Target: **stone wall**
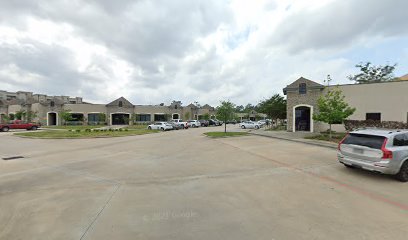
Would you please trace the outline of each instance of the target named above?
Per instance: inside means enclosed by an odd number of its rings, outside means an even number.
[[[317,101],[320,96],[322,92],[322,90],[318,89],[308,89],[306,94],[299,94],[298,90],[297,92],[293,91],[287,92],[287,130],[289,131],[293,131],[293,123],[294,119],[293,112],[293,108],[298,105],[308,105],[313,106],[313,113],[316,113],[318,110],[317,105]],[[315,132],[320,131],[321,127],[322,128],[320,123],[316,122],[314,122],[314,130]]]

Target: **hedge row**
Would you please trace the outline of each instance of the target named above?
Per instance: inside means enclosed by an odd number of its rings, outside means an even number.
[[[364,120],[345,120],[344,123],[345,128],[347,131],[351,131],[360,128],[374,127],[376,128],[397,129],[408,129],[408,124],[403,122],[393,121],[384,121]]]

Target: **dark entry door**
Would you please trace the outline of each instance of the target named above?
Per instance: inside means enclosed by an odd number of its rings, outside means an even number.
[[[48,113],[48,124],[49,126],[53,126],[57,125],[57,114],[55,113]]]
[[[297,107],[295,110],[295,130],[298,131],[310,131],[310,109],[309,107],[301,106],[302,107]]]
[[[128,125],[129,123],[129,114],[112,114],[112,125]]]

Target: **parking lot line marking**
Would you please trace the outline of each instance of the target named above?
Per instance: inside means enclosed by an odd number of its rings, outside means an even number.
[[[381,202],[403,210],[408,211],[408,205],[403,203],[398,202],[387,198],[377,194],[363,189],[343,182],[337,180],[327,176],[319,175],[318,174],[306,171],[305,170],[294,166],[271,158],[251,151],[246,150],[220,140],[215,140],[224,144],[240,150],[240,151],[244,151],[265,159],[273,162],[280,165],[288,168],[316,178],[342,187],[347,189],[353,192],[367,197],[373,200]]]

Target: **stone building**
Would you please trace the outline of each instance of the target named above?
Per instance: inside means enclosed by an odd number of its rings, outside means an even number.
[[[394,81],[363,84],[350,84],[330,86],[328,87],[302,77],[297,80],[283,89],[284,94],[287,96],[287,131],[303,131],[318,132],[328,130],[328,125],[324,123],[313,121],[313,114],[318,112],[317,101],[320,96],[327,93],[330,88],[339,88],[345,96],[345,101],[352,107],[356,108],[355,113],[348,119],[357,120],[397,121],[404,122],[408,122],[408,81],[403,81],[402,78]],[[333,126],[335,131],[344,131],[344,127],[341,123]]]
[[[23,112],[23,120],[30,121],[39,122],[43,125],[51,126],[64,124],[61,118],[61,112],[69,112],[73,119],[67,123],[70,124],[93,125],[97,124],[120,125],[138,123],[145,123],[157,121],[168,121],[174,119],[182,119],[187,116],[188,119],[199,119],[206,115],[213,118],[215,114],[215,108],[208,105],[201,106],[192,104],[183,107],[181,101],[174,101],[168,106],[163,104],[153,105],[134,105],[123,97],[121,97],[107,104],[94,104],[83,102],[81,97],[72,98],[67,96],[49,96],[41,94],[34,94],[31,92],[9,92],[0,90],[0,121],[4,122],[14,118],[16,114]]]

